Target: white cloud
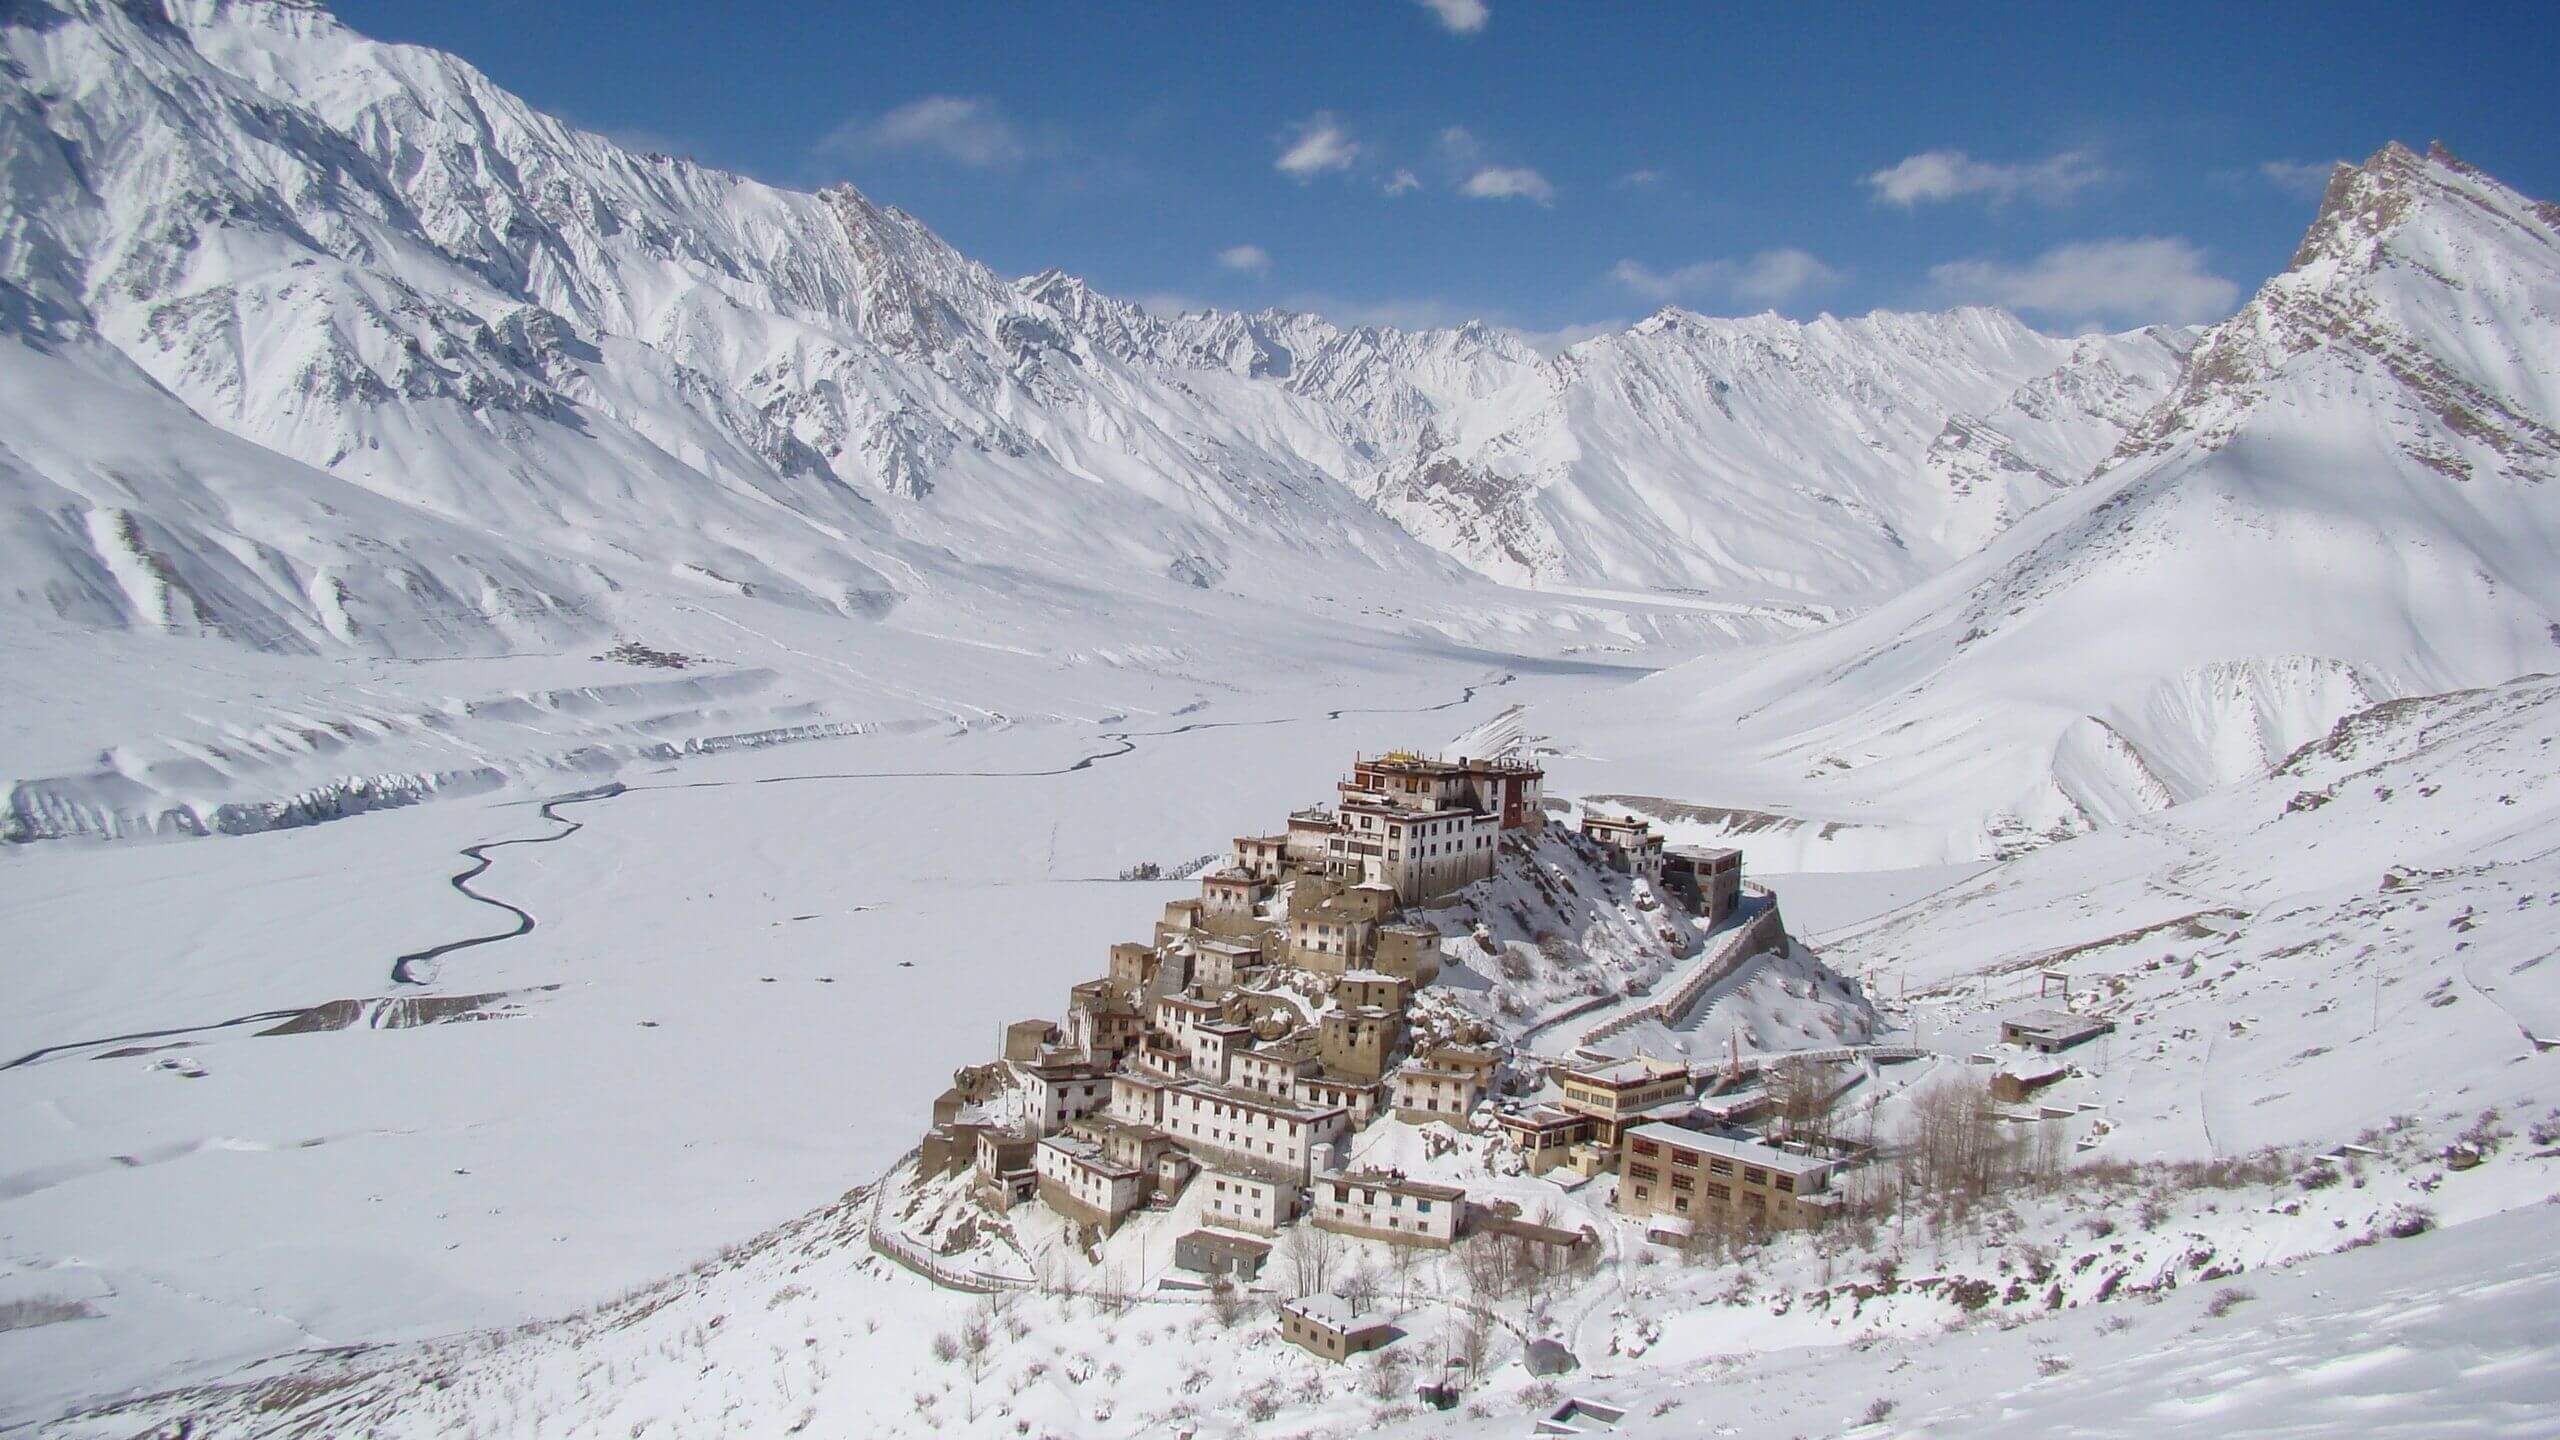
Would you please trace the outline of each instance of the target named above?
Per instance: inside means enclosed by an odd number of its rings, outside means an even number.
[[[2256,172],[2270,184],[2288,193],[2308,198],[2316,198],[2323,194],[2337,162],[2297,162],[2285,160],[2270,160],[2259,165]]]
[[[1417,0],[1421,5],[1433,12],[1442,26],[1450,32],[1469,35],[1483,31],[1489,17],[1489,10],[1483,0]]]
[[[1952,262],[1932,267],[1930,281],[1949,299],[1992,303],[2069,324],[2101,323],[2205,322],[2228,316],[2239,298],[2238,285],[2207,270],[2205,252],[2181,237],[2146,237],[2079,242],[2056,247],[2021,266],[1983,259]]]
[[[1390,197],[1399,196],[1420,188],[1421,182],[1411,169],[1398,168],[1382,185],[1383,193]]]
[[[1960,150],[1944,149],[1913,154],[1895,165],[1862,177],[1877,201],[1907,208],[1979,195],[1998,205],[2023,195],[2046,204],[2061,204],[2110,176],[2086,150],[2065,151],[2038,162],[2005,164],[1976,160]]]
[[[1291,127],[1282,137],[1282,150],[1275,163],[1277,169],[1304,184],[1319,174],[1347,169],[1359,153],[1360,146],[1332,112],[1320,111]]]
[[[1019,163],[1029,151],[1024,139],[991,98],[932,94],[897,107],[877,117],[853,119],[840,126],[819,143],[820,152],[852,157],[894,153],[923,154],[973,168],[1000,168]]]
[[[1633,293],[1657,303],[1726,299],[1752,305],[1779,305],[1807,291],[1838,283],[1841,273],[1804,250],[1780,247],[1739,258],[1723,258],[1691,263],[1666,272],[1654,270],[1634,260],[1621,260],[1610,272],[1610,278]]]
[[[1664,178],[1661,172],[1655,169],[1646,168],[1628,172],[1618,177],[1614,184],[1621,187],[1640,188],[1658,185]]]
[[[1554,198],[1554,187],[1537,170],[1526,167],[1487,166],[1477,170],[1462,183],[1461,193],[1472,198],[1487,199],[1526,198],[1542,206],[1550,205]]]
[[[1271,257],[1264,248],[1251,244],[1240,244],[1219,251],[1216,258],[1220,266],[1227,269],[1255,275],[1266,273],[1271,265]]]

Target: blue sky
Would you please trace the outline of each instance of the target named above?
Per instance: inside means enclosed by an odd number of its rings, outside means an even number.
[[[1312,308],[1346,322],[1417,324],[1481,317],[1552,340],[1677,303],[1711,313],[1846,313],[1989,300],[2054,331],[2219,317],[2285,261],[2313,212],[2326,162],[2431,138],[2536,196],[2560,196],[2560,13],[2547,6],[1762,6],[1533,4],[1520,0],[1347,0],[1329,5],[835,4],[336,0],[335,9],[361,31],[455,50],[537,105],[623,139],[799,187],[843,179],[918,214],[967,253],[1011,275],[1054,265],[1149,303]]]

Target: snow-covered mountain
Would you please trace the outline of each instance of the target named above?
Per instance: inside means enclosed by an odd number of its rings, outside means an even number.
[[[2393,144],[2359,167],[2341,167],[2300,253],[2237,316],[2206,333],[2166,401],[2134,424],[2091,482],[2034,514],[1972,558],[1853,621],[1739,664],[1712,659],[1668,672],[1615,699],[1629,756],[1662,749],[1644,733],[1718,735],[1719,799],[1831,821],[1896,829],[1927,857],[2022,845],[2143,814],[2265,772],[2345,714],[2375,701],[2499,682],[2560,661],[2560,282],[2560,209],[2531,201],[2441,151],[2423,156]]]
[[[1942,314],[1881,314],[1800,324],[1771,315],[1722,321],[1666,309],[1625,332],[1580,343],[1540,369],[1536,384],[1457,411],[1380,480],[1380,504],[1410,528],[1500,578],[1692,588],[1731,598],[1846,606],[1868,604],[1942,568],[2073,483],[2164,390],[2190,337],[2166,328],[2070,342],[2043,336],[2000,310],[1968,309]]]
[[[1746,668],[1717,657],[1661,677],[1635,711],[1655,736],[1718,733],[1716,800],[1927,833],[1932,854],[2063,834],[2256,773],[2357,703],[2508,678],[2551,651],[2551,215],[2454,161],[2393,149],[2341,177],[2293,268],[2205,337],[2172,328],[2057,340],[1996,311],[1714,320],[1671,309],[1548,358],[1483,325],[1407,333],[1275,311],[1157,316],[1056,272],[1008,282],[849,186],[802,194],[618,146],[540,115],[452,56],[364,40],[315,7],[278,0],[36,0],[0,34],[0,344],[5,601],[53,634],[204,635],[274,653],[411,657],[582,654],[715,601],[896,638],[897,672],[862,681],[927,713],[908,665],[956,640],[1025,658],[1192,677],[1250,670],[1252,644],[1537,648],[1759,642],[1864,613]],[[1606,616],[1486,583],[1657,594],[1688,608]],[[1162,631],[1188,605],[1237,643],[1215,653]],[[818,726],[853,719],[788,686],[774,716]]]
[[[541,635],[600,631],[626,591],[743,596],[873,620],[922,595],[1191,584],[1295,601],[1318,572],[1465,590],[1465,566],[1506,582],[1667,587],[1810,609],[1864,605],[1936,569],[2077,479],[2164,382],[2185,337],[2170,332],[2059,342],[1992,311],[1840,321],[1712,320],[1673,311],[1550,360],[1486,326],[1404,333],[1279,312],[1155,317],[1054,272],[1012,284],[847,186],[803,194],[619,146],[541,115],[450,55],[364,40],[314,6],[282,0],[36,0],[13,14],[0,81],[0,280],[15,432],[52,436],[9,457],[10,595],[19,607],[74,624],[222,635],[268,648],[487,654]],[[51,424],[75,394],[83,414],[134,414],[131,425]],[[104,433],[157,427],[148,464]]]

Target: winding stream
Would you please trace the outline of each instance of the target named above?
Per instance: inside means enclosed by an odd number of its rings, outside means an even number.
[[[733,780],[680,781],[635,785],[615,782],[542,801],[538,813],[559,828],[549,834],[476,843],[457,852],[471,863],[448,878],[450,886],[467,898],[505,913],[513,923],[506,929],[444,942],[400,955],[391,963],[390,980],[396,986],[424,985],[435,979],[431,962],[456,952],[520,938],[538,927],[537,917],[522,907],[472,887],[494,864],[493,852],[507,847],[556,843],[582,830],[588,822],[559,814],[560,807],[598,803],[637,792],[803,783],[913,779],[1031,779],[1075,774],[1136,752],[1140,742],[1210,730],[1339,721],[1348,715],[1437,713],[1467,705],[1482,691],[1512,684],[1517,674],[1506,671],[1496,678],[1465,686],[1456,698],[1423,707],[1335,708],[1317,717],[1283,716],[1249,720],[1198,721],[1163,730],[1105,732],[1098,737],[1109,745],[1063,765],[1035,770],[946,770],[800,773]],[[300,1006],[253,1013],[216,1022],[92,1038],[42,1047],[0,1065],[1,1073],[71,1052],[186,1037],[299,1017],[312,1007]]]

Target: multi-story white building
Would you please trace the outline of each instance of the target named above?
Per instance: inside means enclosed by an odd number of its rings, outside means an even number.
[[[1092,1141],[1066,1134],[1043,1137],[1035,1149],[1034,1162],[1041,1199],[1062,1214],[1109,1230],[1142,1202],[1146,1187],[1145,1173],[1137,1167],[1115,1163]]]
[[[1230,855],[1231,867],[1266,882],[1282,879],[1289,860],[1290,835],[1284,833],[1275,835],[1235,837]]]
[[[1491,1069],[1471,1064],[1453,1063],[1434,1056],[1407,1062],[1389,1075],[1389,1102],[1399,1119],[1421,1123],[1441,1119],[1463,1127],[1485,1093]]]
[[[1194,937],[1189,943],[1193,953],[1192,980],[1198,985],[1214,993],[1223,993],[1241,983],[1247,972],[1263,964],[1263,946],[1259,939],[1234,939],[1203,935]]]
[[[1204,1223],[1266,1235],[1297,1218],[1299,1186],[1293,1181],[1257,1170],[1209,1168],[1203,1170],[1193,1183],[1203,1196],[1202,1214]]]
[[[1331,1153],[1350,1127],[1347,1111],[1307,1107],[1231,1088],[1190,1082],[1168,1085],[1161,1090],[1161,1118],[1155,1122],[1180,1145],[1215,1156],[1232,1156],[1259,1168],[1302,1180]]]
[[[1205,1027],[1224,1023],[1225,1011],[1220,1002],[1190,993],[1160,995],[1151,1008],[1150,1017],[1154,1029],[1188,1053],[1194,1050],[1196,1033]]]
[[[1038,1134],[1047,1135],[1060,1129],[1072,1121],[1101,1109],[1109,1099],[1113,1076],[1102,1066],[1080,1059],[1049,1059],[1008,1064],[1014,1087],[1023,1098],[1024,1117]]]
[[[1414,811],[1388,805],[1347,801],[1338,808],[1339,826],[1328,854],[1328,872],[1345,881],[1386,886],[1406,904],[1451,892],[1493,874],[1501,825],[1497,817],[1472,809]]]
[[[1244,870],[1226,869],[1204,876],[1201,881],[1201,921],[1209,928],[1231,932],[1250,925],[1256,918],[1259,906],[1270,890],[1269,884]]]
[[[1581,831],[1584,836],[1608,847],[1613,865],[1620,869],[1658,883],[1663,877],[1664,838],[1653,830],[1649,823],[1633,816],[1617,817],[1587,812],[1582,819]]]
[[[1465,1191],[1455,1187],[1412,1181],[1393,1171],[1325,1173],[1315,1181],[1312,1221],[1318,1228],[1397,1244],[1443,1247],[1454,1244],[1460,1225]]]
[[[1303,1038],[1293,1037],[1236,1052],[1231,1058],[1227,1082],[1233,1086],[1284,1101],[1298,1101],[1302,1083],[1320,1073],[1320,1064]]]
[[[1222,1022],[1198,1026],[1191,1032],[1189,1048],[1193,1070],[1202,1078],[1222,1084],[1229,1080],[1233,1058],[1249,1049],[1254,1039],[1253,1031],[1247,1026]]]

